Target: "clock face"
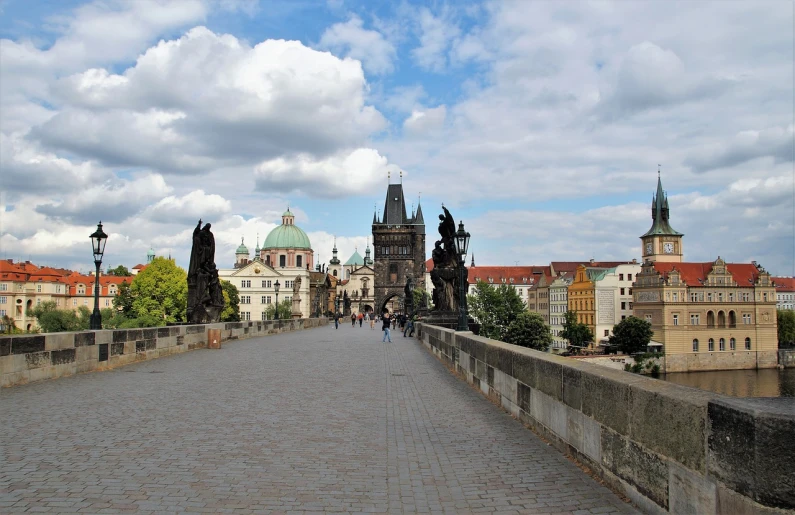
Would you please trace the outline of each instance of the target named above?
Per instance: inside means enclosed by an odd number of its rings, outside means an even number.
[[[646,254],[651,254],[652,252],[652,244],[651,242],[647,242],[646,245]]]
[[[673,253],[674,249],[673,243],[668,242],[670,243],[665,243],[663,247],[665,253],[669,254]]]

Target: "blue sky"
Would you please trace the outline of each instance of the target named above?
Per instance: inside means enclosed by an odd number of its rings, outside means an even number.
[[[544,264],[552,260],[640,258],[640,236],[650,227],[650,204],[659,165],[671,205],[673,226],[685,235],[685,258],[690,261],[758,261],[777,275],[795,275],[795,183],[793,169],[793,3],[784,1],[739,2],[400,2],[207,0],[0,1],[0,93],[1,257],[88,270],[87,237],[101,218],[110,237],[106,261],[131,266],[144,260],[150,246],[186,265],[194,218],[212,221],[218,243],[217,264],[229,267],[241,236],[252,249],[280,220],[279,215],[289,203],[322,262],[329,260],[335,235],[343,258],[367,243],[374,204],[382,207],[389,173],[396,182],[401,169],[407,199],[421,197],[426,219],[433,221],[443,201],[473,234],[471,248],[479,265]]]

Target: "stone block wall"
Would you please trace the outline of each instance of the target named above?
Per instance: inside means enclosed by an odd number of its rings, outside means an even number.
[[[785,368],[795,368],[795,349],[778,349],[778,364]]]
[[[326,318],[312,318],[272,321],[255,321],[130,329],[0,336],[0,387],[24,384],[33,381],[52,379],[77,373],[104,370],[132,363],[206,347],[208,331],[212,329],[219,330],[223,341],[262,336],[317,327],[329,323]]]
[[[528,424],[562,451],[572,455],[648,513],[776,513],[795,508],[795,438],[795,401],[791,399],[737,399],[542,352],[426,324],[418,324],[417,338],[443,362],[524,423]]]

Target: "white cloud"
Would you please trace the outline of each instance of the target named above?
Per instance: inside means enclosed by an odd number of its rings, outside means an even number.
[[[307,48],[297,41],[267,40],[251,47],[230,35],[217,35],[204,27],[193,29],[178,40],[162,41],[139,57],[135,65],[121,76],[94,69],[61,81],[61,96],[72,105],[35,129],[32,134],[47,145],[113,165],[150,167],[173,173],[198,173],[215,167],[248,164],[286,154],[305,153],[321,156],[364,143],[368,136],[384,127],[385,121],[378,111],[364,103],[366,84],[360,63]]]
[[[382,183],[389,170],[397,169],[375,150],[367,148],[360,148],[349,152],[345,151],[323,159],[317,159],[305,154],[287,158],[282,157],[260,163],[255,173],[257,188],[263,191],[298,192],[319,197],[337,197],[341,195],[353,195],[371,192],[377,185]]]
[[[231,203],[219,195],[206,193],[202,190],[195,190],[185,195],[179,196],[171,195],[160,200],[156,204],[149,206],[141,215],[154,222],[165,223],[181,223],[188,224],[200,218],[214,219],[230,213],[232,209]]]
[[[445,8],[437,17],[428,8],[424,7],[419,10],[417,18],[419,36],[419,46],[413,49],[411,53],[418,65],[422,68],[432,71],[439,72],[445,69],[447,64],[447,52],[452,41],[460,34],[460,30],[451,17],[450,11]]]
[[[414,110],[411,114],[404,122],[404,129],[408,132],[414,135],[422,135],[430,133],[437,133],[443,127],[446,117],[446,106],[442,105],[435,108],[431,108],[423,110]]]
[[[361,61],[366,71],[376,75],[388,73],[394,71],[394,61],[396,57],[396,50],[393,44],[386,40],[380,32],[363,28],[363,21],[358,17],[354,15],[347,22],[335,24],[325,30],[319,42],[318,47]]]

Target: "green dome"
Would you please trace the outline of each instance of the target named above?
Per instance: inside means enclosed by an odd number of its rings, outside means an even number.
[[[263,245],[263,249],[280,248],[311,249],[310,240],[304,231],[295,225],[281,225],[272,230],[266,239]],[[291,214],[284,216],[293,216]]]
[[[241,237],[241,244],[237,249],[235,253],[238,254],[244,254],[248,255],[249,251],[243,242],[243,240]]]
[[[292,212],[288,209],[281,215],[284,216],[294,216]]]
[[[147,256],[153,258],[155,257],[155,253],[153,249],[150,246],[150,249],[147,254]]]

